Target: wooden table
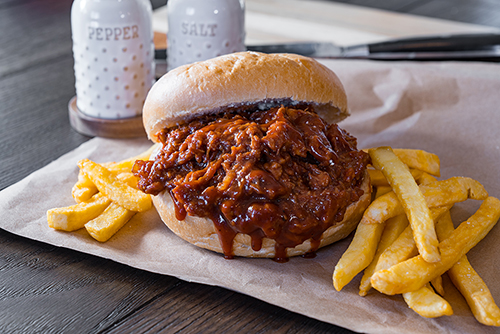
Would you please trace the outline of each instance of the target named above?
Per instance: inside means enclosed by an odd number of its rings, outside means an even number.
[[[185,282],[175,278],[142,271],[107,260],[30,240],[0,230],[0,332],[86,333],[191,332],[254,332],[347,333],[350,331],[298,315],[247,296],[220,288]],[[46,164],[90,139],[74,131],[69,125],[67,103],[75,95],[70,18],[71,0],[24,1],[0,0],[0,125],[0,190],[15,183]],[[247,0],[247,18],[248,42],[267,42],[309,39],[312,35],[318,40],[329,40],[346,45],[389,37],[448,32],[482,31],[490,28],[404,15],[325,2],[310,2],[286,0]],[[164,24],[156,18],[156,24]]]

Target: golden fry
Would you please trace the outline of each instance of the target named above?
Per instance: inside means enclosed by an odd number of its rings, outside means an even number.
[[[110,238],[122,227],[134,216],[136,212],[128,210],[114,203],[111,203],[102,214],[85,224],[85,227],[89,234],[95,239],[101,242],[105,242]]]
[[[423,185],[435,182],[437,179],[433,176],[425,172],[421,172],[415,179],[418,185]]]
[[[379,240],[385,225],[384,223],[380,224],[366,224],[360,223],[357,228],[353,239],[348,248],[335,267],[333,275],[333,284],[336,290],[339,291],[346,285],[360,272],[370,264],[375,254]]]
[[[439,245],[442,257],[440,261],[436,263],[429,263],[425,261],[421,255],[412,258],[396,265],[388,269],[375,272],[371,280],[372,286],[380,292],[391,295],[414,291],[422,287],[435,277],[441,275],[449,269],[485,236],[497,222],[500,217],[500,200],[493,197],[488,197],[481,205],[478,211],[451,233],[449,237],[442,241]]]
[[[437,277],[431,280],[430,282],[432,286],[436,292],[437,293],[442,296],[444,296],[445,292],[444,289],[442,276],[437,276]]]
[[[453,204],[455,203],[462,202],[468,199],[485,200],[488,196],[488,194],[484,187],[477,181],[466,177],[452,177],[446,180],[433,182],[428,184],[424,184],[419,187],[423,194],[429,207],[433,207]]]
[[[129,210],[139,212],[145,211],[152,207],[150,196],[143,193],[138,190],[131,187],[121,181],[110,171],[101,165],[86,159],[77,162],[79,166],[85,174],[97,187],[99,191],[112,200],[112,201]]]
[[[411,257],[418,254],[410,226],[408,225],[398,237],[381,255],[379,263],[376,270],[386,269]],[[387,265],[381,266],[381,264],[384,264],[386,258],[391,258],[392,260]]]
[[[88,201],[86,202],[82,202],[72,206],[51,209],[47,211],[47,218],[49,227],[59,230],[68,231],[74,231],[84,227],[85,224],[89,221],[100,215],[110,203],[109,199],[99,194],[97,194]]]
[[[444,215],[449,214],[449,210],[450,210],[452,206],[450,205],[448,206],[437,207],[435,208],[431,208],[431,214],[436,227],[437,223]],[[442,276],[438,276],[436,277],[430,281],[431,284],[434,289],[439,295],[444,296],[445,293],[442,278]],[[438,238],[440,241],[439,237],[439,233]]]
[[[469,262],[465,254],[447,273],[453,283],[465,298],[475,317],[480,323],[491,326],[500,326],[500,309],[496,304],[486,284],[472,267]],[[453,232],[454,228],[449,212],[441,218],[436,226],[436,230],[440,239],[445,239]]]
[[[392,192],[392,188],[389,186],[378,186],[377,188],[376,186],[375,198],[381,197],[383,195],[389,192]]]
[[[368,172],[372,186],[378,187],[383,186],[389,186],[389,183],[386,178],[382,172],[382,171],[375,169],[368,169]],[[410,169],[410,172],[414,179],[416,180],[420,178],[425,174],[430,176],[430,175],[419,170],[415,169]]]
[[[386,178],[385,177],[381,171],[374,169],[368,169],[368,172],[370,180],[371,185],[376,187],[383,186],[387,186],[389,185]]]
[[[375,254],[372,261],[368,267],[364,271],[364,273],[360,283],[359,292],[360,296],[365,296],[371,288],[371,284],[370,280],[372,275],[375,271],[376,266],[381,255],[399,236],[405,229],[408,225],[408,221],[405,215],[400,215],[387,220],[378,246]]]
[[[394,152],[399,159],[409,167],[417,169],[438,177],[440,176],[440,161],[438,156],[434,154],[422,150],[404,149],[393,149]]]
[[[452,205],[456,203],[465,201],[469,198],[473,199],[484,200],[487,196],[487,192],[481,184],[473,179],[460,177],[453,177],[447,180],[437,181],[430,184],[421,185],[420,188],[427,204],[431,208]],[[366,223],[379,223],[398,215],[405,213],[395,193],[391,191],[375,199],[366,210],[363,217]]]
[[[403,294],[403,298],[410,308],[420,315],[427,318],[434,318],[446,315],[452,315],[453,311],[451,306],[445,299],[438,295],[427,285],[414,292],[408,292]]]
[[[131,172],[123,172],[119,174],[118,173],[117,178],[131,187],[137,189],[138,178]]]
[[[102,164],[111,171],[117,174],[125,172],[131,172],[133,166],[136,160],[148,160],[153,152],[160,144],[154,144],[146,151],[134,157],[122,160],[123,161]]]
[[[500,309],[496,304],[490,291],[486,284],[472,267],[465,255],[448,271],[448,274],[453,283],[465,298],[474,316],[481,323],[490,326],[500,326]]]
[[[374,200],[365,211],[363,215],[362,222],[369,224],[375,224],[382,223],[387,220],[398,215],[404,214],[404,211],[396,195],[393,191],[391,191],[383,195],[382,195]]]
[[[75,201],[78,203],[87,201],[94,195],[98,192],[97,187],[86,177],[84,173],[80,169],[78,176],[78,180],[72,188],[72,195]]]
[[[420,254],[428,262],[435,262],[439,261],[441,257],[438,248],[438,242],[434,227],[434,223],[431,217],[430,211],[423,195],[407,167],[394,153],[390,147],[382,147],[375,149],[370,149],[369,151],[374,167],[381,170],[397,196],[407,216],[411,226],[416,244]]]
[[[410,226],[407,226],[397,239],[385,250],[381,254],[375,268],[375,272],[389,268],[412,257],[417,255],[418,253]]]

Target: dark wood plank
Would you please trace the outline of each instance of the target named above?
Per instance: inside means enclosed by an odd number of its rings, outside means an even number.
[[[32,66],[40,67],[45,63],[71,53],[72,45],[70,27],[70,13],[71,1],[46,0],[36,2],[25,1],[15,6],[6,7],[0,11],[0,30],[4,33],[0,34],[0,41],[2,56],[0,60],[0,77],[4,77],[19,71],[25,71]]]
[[[33,67],[29,72],[18,72],[0,80],[0,103],[2,110],[0,114],[0,131],[2,135],[0,142],[0,149],[2,156],[0,179],[0,189],[23,178],[33,171],[42,167],[59,156],[77,147],[89,138],[76,133],[69,125],[67,104],[74,94],[72,63],[72,55],[67,55],[52,62],[47,62],[42,66]]]
[[[67,103],[75,95],[71,35],[69,21],[70,1],[48,0],[35,2],[25,1],[15,6],[8,6],[0,9],[0,46],[2,44],[0,62],[0,112],[0,149],[2,153],[0,169],[0,189],[14,183],[63,154],[77,147],[89,138],[76,133],[69,125]]]
[[[110,326],[130,314],[143,307],[156,298],[164,295],[179,284],[179,280],[171,277],[149,273],[102,259],[24,239],[2,231],[0,237],[0,278],[2,285],[0,292],[0,332],[5,333],[23,332],[28,333],[59,333],[63,332],[74,333],[93,333]]]
[[[268,304],[250,297],[241,295],[218,287],[202,286],[190,283],[181,284],[166,298],[158,298],[114,327],[109,333],[167,332],[171,333],[175,332],[212,333],[228,332],[235,333],[347,333],[344,329],[305,317]],[[183,301],[182,305],[178,304],[179,299]]]

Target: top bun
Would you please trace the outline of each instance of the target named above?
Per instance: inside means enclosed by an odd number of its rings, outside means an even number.
[[[304,103],[313,105],[316,112],[328,123],[336,123],[348,116],[347,98],[343,87],[337,75],[323,65],[310,58],[292,54],[266,54],[254,52],[241,52],[222,56],[204,61],[178,67],[168,72],[151,89],[144,104],[143,117],[144,125],[148,135],[153,141],[157,141],[156,134],[165,128],[172,127],[202,115],[215,113],[236,107],[247,106],[252,108],[267,109],[274,106]]]

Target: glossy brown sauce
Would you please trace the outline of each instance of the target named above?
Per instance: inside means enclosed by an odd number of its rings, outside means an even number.
[[[276,240],[275,261],[286,261],[286,249],[295,247],[308,239],[312,240],[312,254],[319,246],[322,233],[330,227],[343,220],[346,208],[364,193],[360,188],[365,169],[369,159],[368,155],[356,149],[356,139],[335,124],[327,125],[312,109],[303,107],[290,108],[283,107],[262,111],[249,111],[197,118],[187,124],[161,131],[158,138],[164,146],[154,161],[137,161],[134,167],[134,174],[140,177],[139,188],[147,193],[155,195],[167,189],[175,202],[177,220],[183,220],[188,215],[208,218],[212,220],[217,231],[225,257],[233,258],[232,243],[237,233],[250,234],[253,250],[259,251],[264,237]]]

